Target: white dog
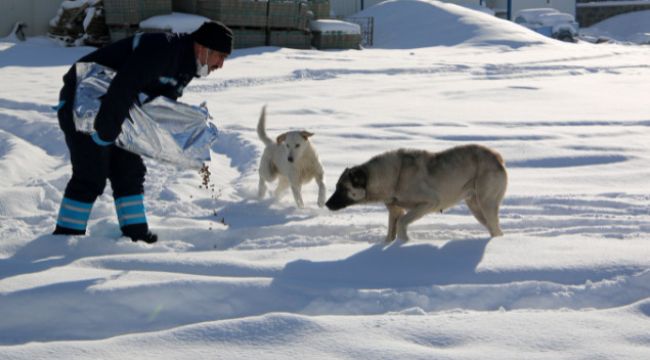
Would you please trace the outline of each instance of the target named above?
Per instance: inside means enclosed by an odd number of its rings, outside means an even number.
[[[274,192],[274,196],[278,197],[290,186],[297,207],[303,208],[304,204],[301,194],[301,186],[315,178],[319,188],[318,206],[323,207],[325,203],[326,189],[323,179],[324,172],[317,155],[308,138],[315,134],[305,131],[292,131],[284,133],[278,136],[275,142],[268,137],[265,130],[266,107],[263,107],[257,128],[258,136],[266,146],[260,161],[259,174],[259,184],[258,197],[263,198],[267,190],[266,182],[272,182],[279,177],[279,182]]]

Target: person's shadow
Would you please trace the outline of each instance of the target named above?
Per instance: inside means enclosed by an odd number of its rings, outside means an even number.
[[[286,286],[296,285],[314,288],[374,288],[405,287],[467,283],[476,279],[476,269],[483,257],[489,239],[454,240],[450,241],[440,248],[430,244],[422,244],[406,245],[395,243],[388,246],[376,245],[342,260],[316,262],[307,260],[297,260],[287,264],[280,274],[274,280],[274,284]]]
[[[50,268],[67,264],[73,261],[66,254],[68,238],[66,237],[50,235],[43,235],[31,241],[17,251],[14,255],[9,258],[0,260],[0,279],[2,279],[17,275],[39,272]]]
[[[113,241],[109,238],[100,236],[73,236],[49,235],[40,236],[29,242],[19,249],[10,258],[0,259],[0,280],[18,275],[34,273],[69,264],[81,258],[103,255],[145,252],[155,251],[155,249],[133,245],[130,240]]]

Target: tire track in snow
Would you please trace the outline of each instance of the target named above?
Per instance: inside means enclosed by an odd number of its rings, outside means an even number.
[[[295,70],[287,75],[281,76],[246,78],[236,78],[227,80],[217,81],[209,84],[193,85],[188,86],[187,90],[200,93],[203,92],[218,92],[225,91],[231,88],[242,88],[262,86],[281,83],[301,81],[318,81],[329,80],[349,76],[357,76],[362,75],[375,76],[379,74],[390,76],[439,74],[454,74],[467,72],[469,67],[465,65],[441,65],[432,67],[396,68],[370,69],[301,69]]]
[[[370,69],[297,69],[286,75],[280,76],[245,78],[236,78],[203,84],[190,85],[186,90],[199,93],[206,92],[220,92],[235,88],[249,88],[290,82],[307,81],[321,81],[353,76],[375,76],[379,75],[394,76],[419,76],[428,75],[443,76],[460,74],[470,76],[476,79],[493,80],[533,78],[563,76],[587,75],[600,73],[617,74],[630,70],[650,70],[650,65],[603,66],[567,65],[547,65],[541,66],[510,64],[492,64],[476,66],[471,66],[464,64],[441,64],[435,66],[423,67],[386,68]]]
[[[576,65],[549,65],[539,66],[512,64],[489,64],[480,69],[473,70],[472,74],[476,79],[494,80],[517,79],[524,79],[541,78],[561,76],[576,76],[603,73],[617,75],[630,70],[650,70],[650,65],[632,65],[612,66],[592,65],[594,66]]]

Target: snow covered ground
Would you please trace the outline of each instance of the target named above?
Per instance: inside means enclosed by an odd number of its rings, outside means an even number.
[[[488,15],[433,1],[392,1],[365,11],[376,18],[376,48],[359,51],[305,51],[269,47],[237,50],[218,73],[192,83],[182,100],[195,105],[206,99],[221,133],[210,166],[214,188],[204,189],[198,171],[181,171],[149,160],[145,197],[150,223],[162,240],[151,246],[120,238],[109,186],[94,206],[87,237],[50,236],[70,169],[67,151],[53,110],[66,68],[91,48],[62,48],[41,37],[22,43],[0,42],[0,323],[0,358],[5,359],[533,359],[650,359],[650,128],[650,47],[561,43]],[[279,201],[257,200],[257,164],[263,147],[254,130],[262,105],[268,104],[267,131],[273,136],[290,129],[309,129],[325,169],[329,194],[344,167],[358,164],[381,152],[400,147],[440,150],[460,144],[480,143],[497,149],[507,161],[510,182],[501,214],[505,236],[491,240],[462,203],[443,214],[432,214],[410,226],[411,242],[383,247],[375,244],[385,235],[387,214],[383,205],[356,206],[335,213],[316,207],[316,184],[304,187],[305,209],[296,209],[289,194]]]

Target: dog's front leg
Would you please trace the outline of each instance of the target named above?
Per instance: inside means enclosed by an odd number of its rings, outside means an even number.
[[[319,207],[323,207],[325,205],[326,197],[326,187],[323,178],[323,173],[321,172],[316,176],[316,180],[319,190],[317,203]]]
[[[280,176],[279,179],[278,184],[275,190],[274,191],[274,196],[276,199],[280,199],[283,193],[289,186],[289,182],[287,178],[283,176]]]
[[[301,194],[301,184],[295,185],[292,184],[291,188],[297,207],[302,208],[304,208],[304,205],[303,200]]]
[[[296,174],[292,174],[292,175],[289,179],[294,199],[298,208],[304,208],[304,203],[301,194],[301,189],[302,185],[300,179]]]
[[[406,243],[409,239],[407,232],[407,228],[409,224],[419,219],[436,208],[438,204],[426,203],[418,205],[410,210],[404,215],[397,220],[397,237]]]
[[[266,183],[264,179],[260,176],[259,180],[258,193],[258,198],[262,199],[265,196],[267,189]]]
[[[397,232],[397,223],[398,219],[404,215],[404,209],[400,207],[393,204],[385,204],[389,212],[388,225],[388,232],[384,242],[389,243],[396,239]]]

